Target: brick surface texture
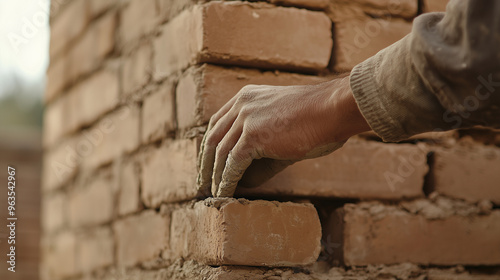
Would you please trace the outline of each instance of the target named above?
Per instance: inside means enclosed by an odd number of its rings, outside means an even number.
[[[476,128],[440,133],[424,133],[401,143],[384,143],[375,133],[364,133],[349,140],[342,149],[324,157],[297,162],[257,188],[237,188],[235,199],[214,199],[202,195],[196,183],[200,143],[211,116],[248,84],[262,84],[280,86],[317,84],[333,79],[411,32],[413,19],[421,13],[443,11],[448,1],[385,0],[304,0],[214,1],[180,0],[52,0],[50,19],[50,62],[44,99],[43,157],[41,175],[41,225],[39,279],[53,280],[128,279],[205,279],[214,280],[263,279],[321,280],[334,279],[498,279],[500,275],[500,222],[499,131]]]

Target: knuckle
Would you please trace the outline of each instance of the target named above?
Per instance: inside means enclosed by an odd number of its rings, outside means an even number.
[[[205,145],[209,147],[213,147],[217,146],[218,142],[215,133],[214,133],[211,131],[209,131],[207,136]]]

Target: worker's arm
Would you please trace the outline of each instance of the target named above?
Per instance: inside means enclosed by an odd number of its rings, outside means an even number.
[[[373,130],[386,141],[398,141],[422,132],[447,130],[455,128],[481,125],[498,128],[500,124],[500,1],[492,0],[475,1],[471,0],[452,0],[448,5],[446,13],[432,13],[421,15],[414,20],[412,32],[404,38],[355,67],[351,73],[351,85],[354,95],[362,113]]]
[[[449,4],[446,16],[442,13],[425,14],[415,19],[412,33],[354,68],[350,77],[350,88],[347,79],[339,79],[317,86],[285,87],[247,87],[241,91],[212,118],[202,146],[199,182],[202,191],[208,192],[211,186],[214,196],[231,196],[244,173],[244,185],[262,182],[296,160],[324,155],[340,147],[342,142],[351,136],[370,129],[367,124],[386,141],[398,141],[421,132],[445,130],[476,125],[499,127],[500,121],[500,1],[490,0],[475,1],[455,0]]]

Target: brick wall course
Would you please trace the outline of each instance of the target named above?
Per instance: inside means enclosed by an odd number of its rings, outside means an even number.
[[[343,228],[340,241],[342,245],[341,255],[336,257],[348,265],[390,264],[410,262],[427,265],[498,265],[500,261],[500,253],[498,249],[500,245],[500,211],[494,211],[486,215],[479,215],[477,210],[474,206],[466,207],[462,205],[455,210],[452,202],[443,200],[436,203],[431,203],[424,201],[418,201],[404,205],[400,208],[393,206],[386,206],[376,203],[348,204],[338,210],[330,225],[334,228]]]
[[[261,186],[254,188],[241,188],[236,190],[238,195],[261,195],[331,197],[366,199],[398,200],[406,198],[419,197],[423,196],[424,177],[429,169],[426,163],[427,147],[405,144],[386,144],[352,139],[339,150],[327,156],[298,162],[289,167]]]
[[[217,265],[226,264],[256,266],[290,266],[311,264],[317,259],[320,249],[321,228],[316,210],[311,204],[282,203],[265,201],[254,201],[230,199],[224,200],[211,199],[195,204],[192,209],[183,209],[175,210],[172,215],[171,234],[171,246],[173,253],[185,258],[197,260],[210,265]]]

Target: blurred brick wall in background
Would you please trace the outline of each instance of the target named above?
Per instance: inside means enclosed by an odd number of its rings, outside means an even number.
[[[248,198],[217,203],[209,199],[196,202],[196,161],[200,139],[210,116],[246,84],[290,85],[316,83],[330,79],[338,72],[345,71],[411,32],[411,20],[420,13],[444,9],[446,1],[388,0],[279,0],[244,2],[240,1],[150,0],[85,0],[57,1],[52,2],[50,62],[45,100],[44,153],[42,188],[42,279],[330,279],[342,276],[403,279],[498,279],[500,263],[500,172],[500,138],[498,132],[482,129],[423,134],[399,144],[382,143],[373,133],[366,133],[349,141],[342,149],[326,157],[297,163],[261,187],[237,191],[237,196]]]

